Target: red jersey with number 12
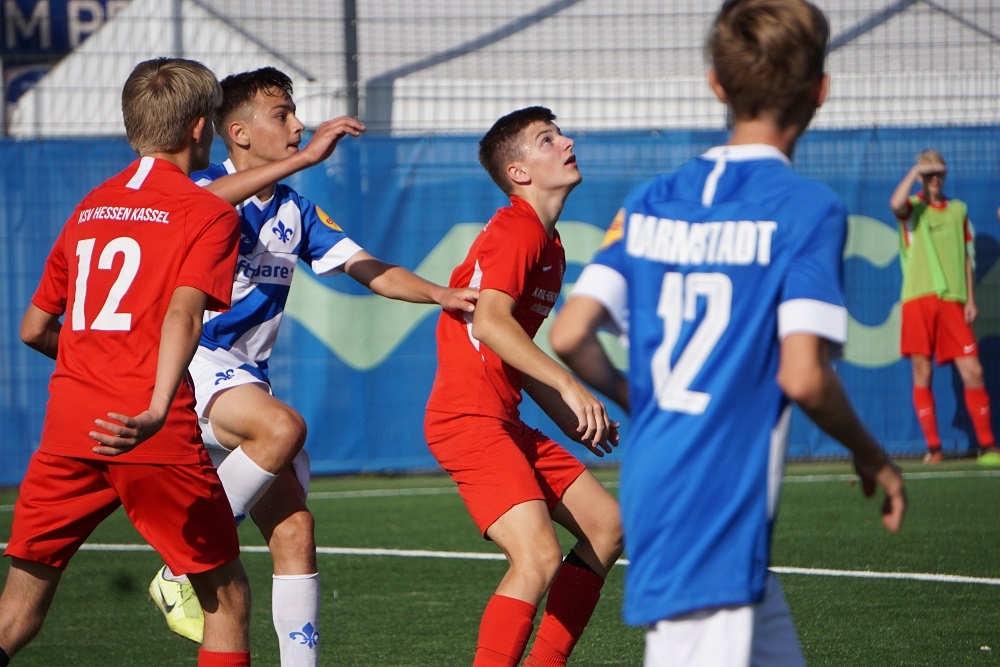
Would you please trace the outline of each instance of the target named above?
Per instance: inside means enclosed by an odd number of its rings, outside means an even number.
[[[56,364],[49,386],[49,397],[40,450],[51,454],[125,462],[164,463],[196,462],[201,441],[194,409],[194,393],[189,381],[182,381],[162,430],[131,451],[110,460],[91,451],[98,443],[87,435],[97,428],[93,421],[113,412],[134,416],[148,409],[155,383],[161,330],[175,287],[192,287],[208,294],[207,309],[228,309],[238,248],[239,224],[234,207],[194,183],[174,163],[144,156],[88,194],[76,208],[53,247],[32,304],[53,315],[66,314],[59,336]]]
[[[473,243],[465,260],[454,270],[449,283],[451,287],[467,287],[498,290],[507,294],[517,302],[512,315],[532,339],[558,299],[565,267],[565,253],[557,232],[550,238],[531,205],[520,197],[512,196],[510,206],[499,209]],[[509,420],[518,420],[522,386],[522,373],[504,363],[492,350],[472,337],[472,314],[455,311],[441,313],[437,329],[438,370],[427,409],[440,412],[492,416]]]

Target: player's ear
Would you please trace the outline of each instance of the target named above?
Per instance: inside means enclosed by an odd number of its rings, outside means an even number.
[[[828,74],[823,74],[821,80],[817,85],[817,89],[815,95],[815,105],[817,108],[821,107],[828,95],[830,83],[830,78]]]
[[[728,104],[728,99],[724,89],[719,81],[715,70],[712,67],[709,71],[707,76],[709,85],[716,97],[722,102]]]
[[[193,121],[190,130],[191,136],[196,143],[200,143],[206,126],[206,117],[199,117],[197,120]]]
[[[529,184],[531,180],[528,174],[520,163],[512,163],[507,166],[506,173],[511,182],[516,185],[525,185]]]
[[[226,126],[226,130],[232,144],[238,146],[243,149],[249,148],[250,142],[249,133],[245,123],[240,120],[233,120]]]

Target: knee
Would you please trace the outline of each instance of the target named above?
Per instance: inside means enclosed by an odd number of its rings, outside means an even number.
[[[555,577],[562,562],[563,556],[560,546],[556,540],[537,545],[530,552],[511,559],[511,569],[517,571],[522,576],[532,581],[534,586],[543,592],[547,589]]]
[[[984,385],[983,371],[981,363],[976,359],[969,359],[959,367],[964,385],[969,388],[977,388]]]
[[[609,508],[601,513],[601,520],[588,538],[596,557],[607,567],[611,567],[624,551],[623,533],[620,512],[616,503],[613,508]]]
[[[294,456],[302,447],[306,439],[307,429],[305,421],[299,413],[290,408],[279,411],[267,418],[264,436],[269,443],[279,444]]]
[[[275,526],[272,535],[272,540],[277,546],[281,547],[304,544],[311,545],[314,538],[314,516],[307,510],[292,513]]]
[[[268,545],[276,571],[280,573],[306,573],[315,570],[314,517],[307,510],[293,513],[276,525],[268,541]]]

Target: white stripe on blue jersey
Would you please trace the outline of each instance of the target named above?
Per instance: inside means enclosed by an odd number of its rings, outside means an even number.
[[[236,207],[240,215],[241,232],[238,263],[234,280],[231,309],[225,312],[206,312],[200,345],[209,349],[226,348],[247,363],[265,370],[274,345],[298,260],[304,260],[318,276],[341,272],[346,261],[361,249],[313,203],[280,182],[267,202],[252,197]],[[231,160],[191,175],[202,186],[235,171]]]

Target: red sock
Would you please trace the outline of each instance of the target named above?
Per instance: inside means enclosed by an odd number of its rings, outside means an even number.
[[[527,602],[496,594],[490,598],[482,616],[476,653],[473,667],[516,667],[520,661],[532,630],[537,607]]]
[[[937,427],[935,407],[933,394],[930,387],[913,386],[912,397],[917,417],[929,449],[941,449],[941,442]]]
[[[198,667],[250,667],[251,663],[249,651],[237,652],[219,652],[207,651],[200,647],[198,657]]]
[[[570,654],[583,632],[598,602],[604,579],[589,570],[564,562],[561,566],[549,591],[547,604],[531,652],[523,667],[564,667]]]
[[[966,407],[973,425],[980,448],[992,447],[995,443],[991,426],[990,411],[990,401],[984,386],[974,389],[966,388],[964,392]]]

